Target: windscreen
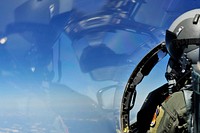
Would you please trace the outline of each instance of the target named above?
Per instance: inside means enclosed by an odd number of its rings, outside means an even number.
[[[14,2],[11,0],[1,0],[0,5],[0,133],[95,133],[112,133],[119,132],[120,128],[119,119],[121,99],[125,87],[131,73],[143,57],[154,47],[163,42],[165,35],[165,31],[176,18],[178,16],[188,10],[198,7],[200,3],[195,0],[189,2],[186,0],[164,0],[160,1],[152,0],[66,0],[18,0]],[[134,121],[138,110],[142,106],[143,100],[149,92],[166,82],[164,76],[166,65],[169,58],[165,58],[141,84],[138,88],[137,100],[135,105],[136,109],[131,112],[131,121]]]

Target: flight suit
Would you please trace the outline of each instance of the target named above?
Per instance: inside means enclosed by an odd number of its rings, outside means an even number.
[[[150,130],[147,132],[154,133],[184,133],[188,132],[188,111],[185,98],[184,93],[183,91],[178,91],[169,96],[157,109],[159,110],[156,117],[155,124],[151,124]]]

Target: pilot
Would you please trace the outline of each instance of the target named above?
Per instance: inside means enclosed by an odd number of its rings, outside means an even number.
[[[199,87],[200,65],[200,19],[200,9],[196,9],[187,12],[182,15],[175,20],[171,26],[166,32],[166,47],[170,57],[167,69],[166,76],[168,83],[169,95],[164,102],[160,104],[157,108],[156,112],[152,121],[151,126],[149,132],[158,133],[164,133],[162,132],[171,133],[195,133],[200,132],[200,125],[199,121],[200,117],[199,110],[200,94]]]

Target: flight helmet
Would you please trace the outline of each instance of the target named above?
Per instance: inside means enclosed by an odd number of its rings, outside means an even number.
[[[199,22],[200,16],[200,9],[194,9],[183,14],[174,21],[169,29],[169,30],[166,31],[166,46],[168,51],[170,55],[174,60],[179,62],[182,63],[183,58],[186,58],[192,62],[192,64],[196,64],[199,61],[200,57],[199,47],[200,43],[200,20]]]

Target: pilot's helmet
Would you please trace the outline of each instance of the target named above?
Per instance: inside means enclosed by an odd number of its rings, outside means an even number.
[[[187,59],[191,60],[191,62],[196,64],[199,60],[200,55],[199,51],[200,41],[200,9],[194,9],[183,14],[174,21],[169,29],[169,30],[166,31],[166,46],[169,53],[172,58],[176,61],[180,62],[181,58],[184,58],[184,55]]]

